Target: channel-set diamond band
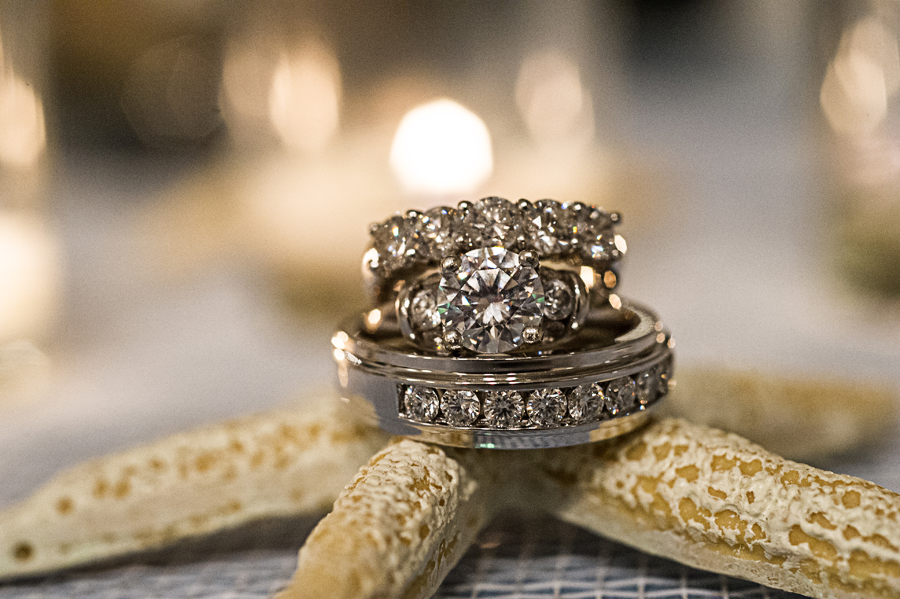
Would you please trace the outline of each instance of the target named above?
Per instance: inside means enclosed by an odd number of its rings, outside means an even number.
[[[640,306],[626,303],[617,309],[609,305],[591,311],[583,326],[553,349],[532,355],[489,355],[447,356],[420,350],[404,339],[395,321],[375,310],[340,329],[333,337],[342,397],[367,421],[393,434],[416,436],[420,440],[455,446],[505,449],[564,446],[604,439],[628,432],[643,423],[668,390],[673,374],[672,341],[655,314]]]
[[[621,217],[581,203],[564,204],[551,200],[513,202],[492,196],[475,202],[461,202],[457,208],[438,207],[423,213],[413,210],[371,227],[372,245],[363,258],[363,268],[372,297],[378,306],[394,304],[403,335],[420,348],[440,352],[458,351],[489,354],[510,353],[529,345],[554,343],[581,327],[590,308],[604,305],[618,281],[617,263],[625,251],[625,241],[613,231]]]

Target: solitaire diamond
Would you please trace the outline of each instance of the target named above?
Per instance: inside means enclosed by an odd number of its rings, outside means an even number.
[[[521,423],[524,407],[524,403],[520,394],[515,391],[493,391],[485,394],[484,405],[484,412],[486,423],[490,426],[498,428],[505,428],[516,427]]]
[[[571,417],[578,422],[585,422],[597,419],[600,415],[605,403],[605,397],[601,385],[597,383],[581,385],[572,389],[568,397],[568,407]]]
[[[404,393],[404,403],[406,407],[406,412],[408,416],[416,420],[423,421],[432,421],[436,417],[439,407],[439,400],[437,392],[434,389],[416,386],[409,386]]]
[[[462,256],[461,265],[456,272],[445,272],[441,278],[438,291],[438,308],[445,331],[454,330],[460,334],[461,346],[479,353],[505,353],[522,345],[525,341],[523,333],[527,327],[540,327],[544,297],[543,287],[535,267],[521,261],[518,254],[501,247],[490,247],[471,251]]]
[[[566,408],[565,397],[564,393],[559,389],[540,389],[532,392],[529,396],[526,406],[526,410],[529,418],[532,423],[543,427],[558,425],[565,413]]]
[[[480,403],[475,392],[467,390],[452,391],[448,390],[443,392],[440,402],[441,410],[448,423],[455,426],[464,426],[471,425],[478,417],[480,413]]]

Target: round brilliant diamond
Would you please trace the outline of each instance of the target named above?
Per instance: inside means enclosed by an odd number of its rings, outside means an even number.
[[[404,393],[403,398],[407,416],[415,420],[426,422],[433,421],[437,415],[439,407],[439,400],[437,392],[434,389],[412,385],[408,387]]]
[[[575,420],[579,422],[586,422],[595,420],[599,418],[605,403],[605,398],[603,390],[599,383],[594,383],[576,386],[570,393],[568,397],[568,408],[570,416]]]
[[[521,395],[515,391],[492,391],[486,393],[484,397],[484,414],[486,422],[489,426],[500,428],[508,428],[520,425],[524,409],[524,403]]]
[[[656,396],[659,383],[659,376],[654,367],[649,370],[641,373],[636,378],[636,395],[638,402],[641,406],[645,406],[653,400]]]
[[[574,295],[569,285],[561,279],[551,279],[544,288],[545,296],[545,300],[543,308],[544,316],[553,320],[562,320],[567,318],[571,315],[574,308]]]
[[[497,197],[488,197],[478,201],[472,206],[467,219],[471,228],[471,242],[484,247],[500,245],[512,248],[522,231],[521,217],[517,208],[511,201]]]
[[[468,390],[449,390],[443,392],[440,404],[441,410],[448,423],[455,426],[464,426],[471,425],[480,416],[480,402],[475,392]]]
[[[632,407],[635,401],[636,387],[634,380],[626,376],[611,381],[608,386],[606,396],[606,408],[613,416]]]
[[[415,293],[410,301],[409,318],[412,325],[417,331],[425,331],[433,329],[440,325],[440,315],[437,306],[436,290],[430,287],[425,287],[420,289]]]
[[[531,422],[540,426],[555,426],[559,424],[565,413],[566,407],[564,392],[557,388],[552,389],[541,389],[533,391],[529,396],[526,406],[526,411]]]
[[[523,335],[525,328],[540,326],[544,299],[543,287],[536,269],[520,260],[518,254],[501,247],[490,247],[468,252],[462,258],[460,267],[456,273],[443,273],[438,288],[438,308],[445,331],[454,330],[460,334],[462,347],[481,353],[505,353],[522,345],[525,341]]]

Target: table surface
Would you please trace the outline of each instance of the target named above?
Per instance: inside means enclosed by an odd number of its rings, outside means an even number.
[[[632,104],[622,125],[629,148],[658,167],[670,195],[660,217],[642,213],[623,229],[629,241],[624,293],[656,308],[675,333],[680,363],[709,362],[884,380],[900,388],[900,310],[899,305],[854,294],[831,268],[827,191],[822,179],[822,152],[810,130],[808,91],[791,86],[791,68],[687,84],[659,79],[631,84]],[[0,506],[21,499],[60,469],[83,460],[204,423],[280,405],[303,389],[329,383],[332,373],[328,340],[333,322],[312,314],[288,317],[279,308],[265,280],[242,263],[218,262],[189,279],[163,282],[143,260],[142,240],[133,234],[141,213],[185,174],[180,163],[70,153],[62,155],[51,181],[51,217],[64,242],[66,267],[64,324],[54,346],[55,387],[41,402],[4,409],[0,429]],[[748,583],[693,570],[622,547],[554,520],[527,514],[510,514],[487,529],[440,589],[441,598],[486,597],[776,597],[782,594]],[[139,564],[0,587],[1,599],[32,597],[264,597],[285,583],[295,563],[296,546],[219,554],[214,552],[162,565]],[[860,454],[824,465],[900,491],[900,434]]]

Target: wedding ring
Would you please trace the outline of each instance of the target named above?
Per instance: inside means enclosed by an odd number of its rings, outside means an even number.
[[[482,354],[505,354],[554,343],[580,329],[591,308],[603,305],[618,282],[617,263],[626,250],[624,239],[613,231],[621,216],[579,203],[565,204],[550,200],[512,202],[492,196],[473,203],[461,202],[457,208],[439,207],[424,213],[411,211],[371,227],[372,245],[363,258],[364,274],[375,305],[393,304],[403,336],[418,347],[442,353],[454,351]]]
[[[442,355],[420,349],[406,340],[394,315],[375,309],[340,328],[332,338],[341,394],[362,419],[392,434],[414,436],[420,440],[453,446],[504,449],[566,446],[599,440],[623,434],[643,424],[668,390],[673,376],[672,339],[655,314],[642,306],[622,302],[617,309],[608,303],[590,311],[581,327],[552,348],[525,355]]]

